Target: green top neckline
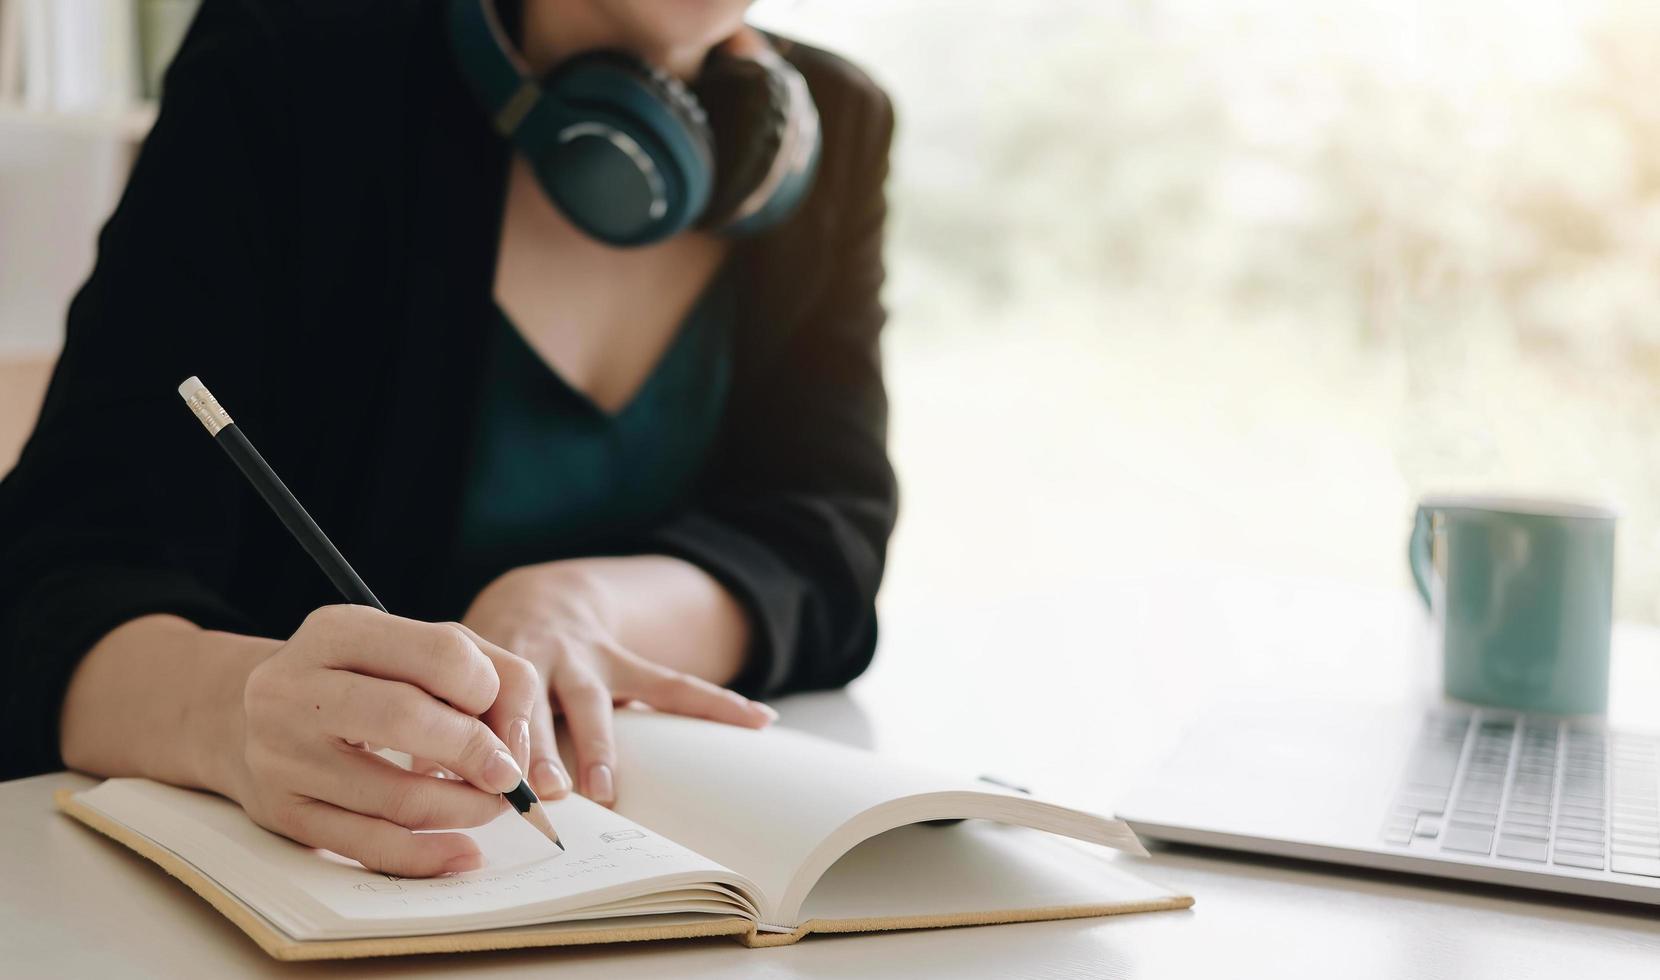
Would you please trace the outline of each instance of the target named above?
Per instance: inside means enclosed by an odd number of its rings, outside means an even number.
[[[615,412],[607,412],[539,355],[492,297],[481,386],[465,468],[461,508],[453,555],[458,588],[468,595],[510,568],[618,548],[687,504],[715,443],[724,414],[730,381],[736,309],[732,278],[722,270],[711,279],[636,392]]]
[[[651,391],[658,383],[666,368],[682,356],[682,348],[695,341],[694,336],[713,295],[724,286],[727,264],[723,261],[697,295],[670,342],[659,355],[638,387],[621,407],[614,411],[603,408],[586,392],[569,381],[562,371],[542,357],[493,295],[490,304],[497,322],[505,327],[511,339],[507,343],[516,349],[510,356],[517,358],[527,356],[542,365],[557,385],[583,405],[594,416],[614,424],[622,423],[643,403],[647,402]]]

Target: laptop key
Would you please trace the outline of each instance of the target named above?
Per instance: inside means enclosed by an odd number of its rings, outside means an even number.
[[[1568,827],[1591,830],[1601,830],[1603,826],[1602,821],[1578,817],[1563,816],[1558,819],[1558,826],[1563,827]]]
[[[1497,853],[1499,857],[1541,862],[1545,862],[1548,848],[1545,841],[1507,836],[1499,838]]]
[[[1595,854],[1600,855],[1605,852],[1607,846],[1601,841],[1585,841],[1559,837],[1555,842],[1555,849],[1558,854],[1566,852],[1585,854]]]
[[[1615,854],[1612,859],[1611,870],[1617,872],[1641,875],[1652,877],[1660,877],[1660,858],[1627,856],[1628,855]]]
[[[1583,854],[1558,850],[1552,857],[1552,863],[1557,865],[1594,870],[1601,870],[1604,866],[1604,856],[1600,854]]]
[[[1660,845],[1634,845],[1615,840],[1609,849],[1614,853],[1634,857],[1646,857],[1660,859]]]
[[[1445,829],[1442,835],[1442,849],[1484,855],[1491,853],[1494,834],[1491,830],[1479,829],[1454,823]]]

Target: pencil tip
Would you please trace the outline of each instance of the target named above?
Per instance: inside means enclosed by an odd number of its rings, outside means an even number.
[[[537,803],[524,813],[524,817],[563,852],[565,848],[556,831],[540,803]]]

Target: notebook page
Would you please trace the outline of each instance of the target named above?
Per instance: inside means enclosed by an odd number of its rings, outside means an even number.
[[[936,771],[776,726],[759,731],[642,710],[618,711],[615,724],[618,751],[617,810],[756,882],[762,893],[761,923],[783,927],[796,926],[798,910],[809,889],[835,858],[861,841],[887,829],[937,817],[974,817],[1027,826],[1143,854],[1133,832],[1120,821],[1048,803],[965,776]]]
[[[796,872],[812,852],[846,822],[877,805],[916,794],[956,790],[999,794],[1004,792],[983,782],[934,773],[777,726],[760,731],[646,711],[618,711],[614,722],[618,754],[617,811],[752,879],[763,894],[762,921],[777,925],[794,925],[774,918]]]
[[[576,796],[544,804],[568,849],[562,854],[516,814],[507,811],[490,824],[470,831],[488,860],[479,871],[432,879],[402,879],[370,872],[346,858],[302,846],[254,825],[234,803],[213,795],[136,779],[117,779],[78,795],[81,801],[177,853],[296,939],[329,938],[351,935],[394,935],[525,924],[541,917],[704,883],[725,883],[735,890],[751,890],[751,885],[703,857],[611,811]]]
[[[965,916],[994,917],[999,911],[1082,906],[1124,906],[1179,898],[1179,894],[1135,876],[1105,851],[1028,828],[978,821],[946,826],[911,825],[894,829],[861,843],[824,873],[801,906],[800,920],[940,919]]]

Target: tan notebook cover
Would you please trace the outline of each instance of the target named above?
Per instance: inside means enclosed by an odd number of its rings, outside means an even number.
[[[927,792],[929,776],[797,733],[768,736],[682,719],[638,719],[623,711],[617,728],[631,787],[614,812],[575,797],[549,805],[573,853],[556,860],[515,851],[500,836],[524,830],[512,815],[474,832],[492,864],[474,878],[391,880],[259,830],[228,800],[138,780],[114,780],[82,793],[60,792],[55,802],[65,813],[137,852],[181,880],[279,960],[308,960],[729,935],[752,947],[788,945],[813,932],[863,932],[1073,918],[1190,907],[1192,899],[1144,881],[1056,834],[1137,850],[1113,821],[1004,793]],[[701,795],[671,784],[697,759],[705,761]],[[988,818],[942,829],[917,823],[952,815]],[[861,766],[859,780],[838,786],[837,767]]]

